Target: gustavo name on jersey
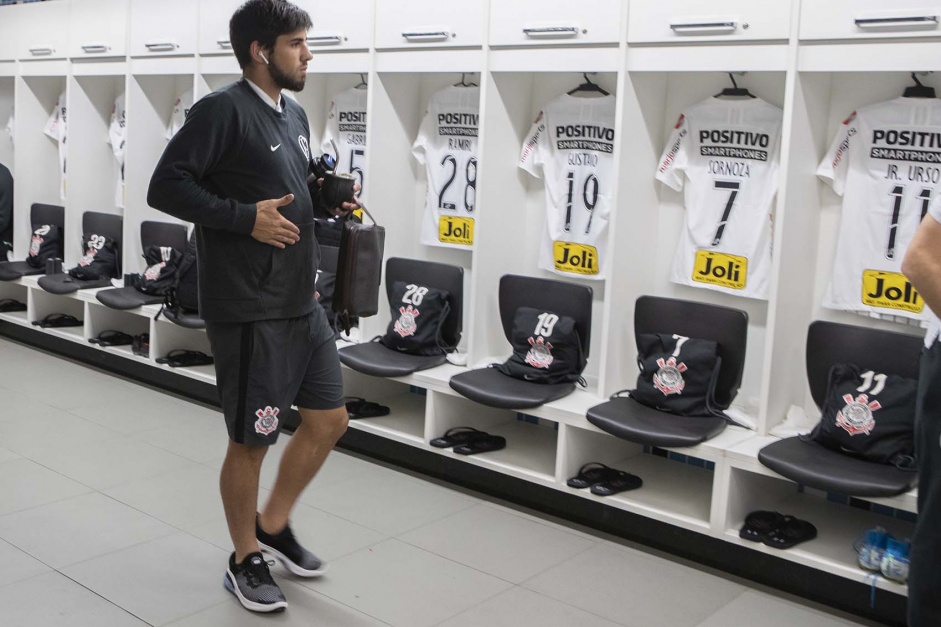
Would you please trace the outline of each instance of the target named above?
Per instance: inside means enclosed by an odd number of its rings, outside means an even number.
[[[744,177],[748,179],[751,175],[749,161],[767,162],[769,158],[770,135],[765,133],[737,130],[721,129],[705,130],[699,130],[700,154],[705,157],[723,157],[737,160],[709,160],[709,172],[714,175]]]
[[[474,150],[472,142],[469,138],[474,138],[478,137],[479,114],[469,113],[439,113],[437,119],[439,136],[448,137],[448,149],[470,152]]]

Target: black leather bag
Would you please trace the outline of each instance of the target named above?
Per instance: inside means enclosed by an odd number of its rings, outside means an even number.
[[[379,309],[379,290],[384,247],[385,229],[377,224],[370,214],[366,212],[374,224],[368,225],[348,221],[344,223],[340,242],[332,306],[337,315],[336,323],[343,332],[352,328],[354,318],[375,315]]]

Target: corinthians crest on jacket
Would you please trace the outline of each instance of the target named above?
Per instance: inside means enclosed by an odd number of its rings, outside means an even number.
[[[682,373],[688,369],[684,362],[677,364],[676,358],[671,356],[666,361],[662,358],[657,359],[658,370],[653,376],[653,385],[666,396],[673,394],[681,394],[686,385]]]
[[[548,369],[554,359],[551,353],[552,344],[546,341],[543,336],[539,336],[538,339],[531,337],[527,340],[531,346],[525,358],[526,363],[536,368]]]
[[[399,307],[400,316],[394,324],[393,330],[403,338],[414,335],[417,329],[416,317],[420,315],[420,311],[409,304],[408,307]]]
[[[882,408],[878,401],[869,401],[868,394],[861,394],[854,399],[851,394],[845,394],[842,399],[846,402],[845,407],[836,414],[836,424],[853,436],[861,433],[869,435],[876,425],[873,412]]]

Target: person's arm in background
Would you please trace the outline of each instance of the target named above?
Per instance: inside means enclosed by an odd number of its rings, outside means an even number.
[[[203,179],[227,152],[240,150],[242,139],[238,131],[236,106],[227,96],[212,94],[193,105],[182,128],[169,142],[152,176],[147,199],[148,205],[182,220],[210,228],[230,231],[254,237],[258,241],[282,248],[297,241],[299,229],[279,213],[278,208],[290,204],[294,198],[291,193],[279,199],[265,200],[255,203],[242,203],[217,196],[200,184]]]
[[[941,213],[941,205],[935,203],[934,211],[926,215],[917,231],[908,248],[902,263],[902,271],[919,293],[929,308],[937,315],[941,315],[941,223],[932,215],[936,212]]]

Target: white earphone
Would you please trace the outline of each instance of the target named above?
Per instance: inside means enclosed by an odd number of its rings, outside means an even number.
[[[267,66],[269,63],[268,59],[266,58],[263,52],[259,52],[259,54]]]

